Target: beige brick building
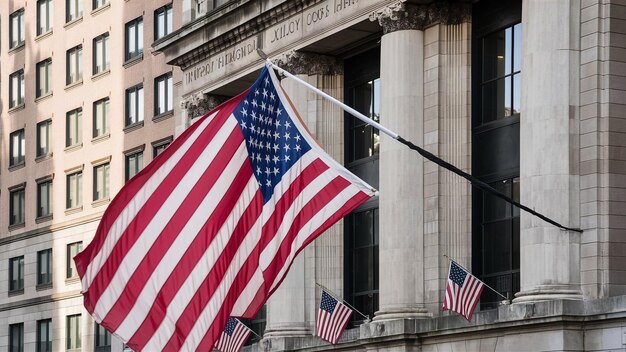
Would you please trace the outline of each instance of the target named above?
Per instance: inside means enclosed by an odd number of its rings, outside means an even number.
[[[100,218],[110,201],[129,178],[150,162],[173,139],[175,115],[179,112],[175,94],[180,77],[180,69],[165,63],[164,55],[153,53],[151,45],[155,40],[167,36],[180,26],[181,6],[179,1],[165,0],[9,0],[0,2],[0,63],[0,339],[0,350],[7,351],[122,351],[122,343],[94,326],[93,321],[83,308],[80,285],[70,258],[91,240]]]

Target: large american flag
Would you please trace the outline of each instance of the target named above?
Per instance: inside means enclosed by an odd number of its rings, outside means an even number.
[[[483,282],[474,277],[453,261],[451,261],[449,271],[446,293],[443,306],[443,310],[450,310],[458,313],[465,317],[468,321],[471,321],[474,309],[478,302],[484,287]]]
[[[241,349],[243,345],[250,335],[252,331],[246,326],[237,319],[232,317],[228,319],[226,326],[223,331],[220,337],[215,345],[215,349],[221,352],[237,352]]]
[[[126,184],[108,207],[89,246],[74,258],[81,280],[85,307],[94,319],[137,351],[209,350],[218,339],[230,316],[252,318],[283,279],[296,254],[330,226],[374,194],[371,187],[350,173],[326,154],[307,131],[279,84],[274,72],[266,69],[250,89],[220,106],[192,125],[149,165]]]
[[[323,290],[322,293],[316,324],[316,331],[318,336],[332,344],[336,344],[340,338],[348,323],[352,314],[352,310]]]

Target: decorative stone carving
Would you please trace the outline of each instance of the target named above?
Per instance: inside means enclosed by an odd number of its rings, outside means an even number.
[[[188,119],[190,120],[196,117],[201,116],[207,113],[228,99],[228,97],[219,95],[199,93],[195,93],[185,98],[181,102],[181,108],[186,110]]]
[[[292,51],[292,52],[283,55],[277,59],[275,61],[277,65],[294,74],[321,75],[335,75],[343,73],[343,66],[341,60],[335,57],[322,55],[313,53]]]
[[[471,20],[471,4],[467,3],[447,2],[438,2],[427,5],[418,5],[406,3],[406,0],[401,0],[369,15],[370,21],[378,21],[383,29],[383,33],[386,34],[401,30],[423,30],[428,27],[437,23],[444,24],[457,24]]]

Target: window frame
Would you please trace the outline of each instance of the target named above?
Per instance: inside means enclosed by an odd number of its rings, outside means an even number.
[[[25,137],[25,129],[24,128],[11,132],[9,136],[9,167],[11,168],[25,164],[25,146],[26,142]],[[17,153],[17,158],[13,155]],[[15,141],[15,137],[17,137],[17,142]]]
[[[173,77],[172,72],[168,72],[155,78],[154,83],[154,115],[158,116],[166,114],[173,112]],[[165,82],[163,84],[164,93],[163,91],[163,103],[165,104],[165,108],[160,106],[161,100],[160,102],[161,87],[160,89],[161,82]]]
[[[48,248],[37,252],[37,265],[36,284],[38,287],[45,286],[52,286],[53,280],[53,267],[52,248]],[[45,260],[47,272],[44,274],[42,274],[43,264],[44,259]]]
[[[16,49],[21,47],[25,45],[25,29],[24,8],[22,8],[17,10],[10,14],[9,19],[9,49]],[[15,33],[14,22],[17,19],[17,33]],[[17,35],[17,40],[13,40],[15,35]]]
[[[66,86],[77,84],[83,81],[83,68],[82,59],[83,49],[81,44],[71,48],[66,51]]]
[[[143,52],[144,48],[143,43],[144,38],[143,31],[144,28],[143,23],[143,15],[130,21],[125,24],[125,29],[124,33],[125,37],[125,49],[124,54],[125,62],[131,61],[138,58],[143,56]],[[135,44],[131,52],[131,44],[130,40],[131,34],[130,32],[131,28],[134,28],[134,37],[133,39]]]
[[[109,199],[110,193],[109,183],[110,181],[110,163],[106,162],[94,166],[93,169],[93,202],[101,201]],[[101,180],[98,179],[101,177]]]
[[[37,320],[36,341],[36,352],[52,352],[52,318]],[[44,341],[40,340],[42,333],[42,328],[45,323],[46,340]],[[42,344],[46,344],[45,348],[42,348]]]
[[[134,86],[127,88],[125,92],[125,126],[128,127],[136,125],[143,123],[144,119],[145,112],[144,91],[143,82]],[[135,118],[131,120],[131,110],[133,110],[131,104],[132,100],[134,100],[134,114]]]
[[[52,142],[51,144],[52,138],[51,132],[52,118],[39,122],[36,126],[37,131],[36,142],[37,142],[36,147],[36,158],[41,158],[52,154]],[[42,136],[43,138],[41,128],[45,126],[46,135],[45,136],[46,145],[45,150],[41,148]]]
[[[25,224],[25,185],[9,190],[9,227],[21,226]],[[17,197],[18,204],[15,204],[15,196]],[[18,213],[16,215],[16,209]]]
[[[83,198],[82,191],[82,178],[83,174],[81,170],[75,172],[67,174],[66,177],[66,210],[79,208],[82,207],[83,202],[82,199]],[[75,194],[76,198],[75,201],[70,195]]]
[[[74,256],[83,250],[83,241],[75,241],[77,242],[68,243],[66,247],[66,278],[67,280],[71,279],[78,278],[78,273],[77,273],[75,264],[73,260]]]
[[[95,75],[101,74],[110,71],[110,58],[109,47],[110,35],[108,31],[94,38],[92,43],[93,47],[92,74]],[[97,69],[99,68],[98,61],[102,59],[101,69]],[[99,52],[99,48],[100,47],[102,52]]]
[[[173,4],[169,3],[159,8],[154,11],[154,42],[172,33],[173,31]],[[160,21],[159,23],[160,18],[163,18],[164,22],[163,26],[164,30],[164,34],[160,34],[159,32]],[[162,15],[163,13],[163,17],[159,17]]]
[[[65,144],[66,148],[76,147],[82,145],[82,108],[77,108],[72,110],[71,110],[66,113],[66,142]]]
[[[23,106],[25,103],[25,86],[24,69],[20,69],[10,74],[9,79],[9,108],[11,109]],[[14,84],[14,79],[16,80],[16,84]]]
[[[107,352],[111,351],[111,333],[107,330],[101,325],[94,321],[94,352]],[[102,329],[105,333],[100,333]],[[102,337],[104,341],[100,341]]]
[[[125,154],[125,181],[127,182],[138,173],[143,169],[143,148],[141,150]],[[131,176],[130,173],[131,160],[134,156],[134,160],[133,164],[135,167],[135,171]]]
[[[18,293],[23,292],[24,286],[24,255],[9,258],[9,276],[8,274],[9,282],[9,293]],[[15,263],[17,262],[18,267],[17,272],[18,277],[15,281],[13,277]],[[14,280],[15,284],[17,287],[14,286]]]
[[[110,98],[106,97],[93,102],[93,111],[92,136],[94,139],[110,135],[110,124],[109,120]],[[98,126],[102,126],[102,131],[100,132]],[[103,105],[103,109],[98,109],[101,104]]]
[[[81,326],[82,314],[75,314],[71,315],[66,315],[66,351],[80,351],[82,342],[81,339]],[[74,325],[72,325],[72,320],[75,320]],[[71,330],[75,327],[74,331]]]
[[[159,155],[170,145],[173,140],[172,136],[165,138],[152,143],[153,156],[153,160]]]
[[[109,0],[92,0],[92,10],[94,10],[94,11],[103,7],[109,4]],[[98,4],[99,3],[101,4]]]
[[[53,215],[52,206],[53,208],[52,196],[53,198],[53,187],[52,189],[53,184],[52,177],[44,180],[37,183],[37,202],[36,207],[37,205],[36,213],[38,219],[50,217]],[[45,187],[48,194],[46,195],[47,202],[46,206],[42,207],[42,187]],[[49,211],[47,213],[43,213],[42,208],[45,208]]]
[[[23,352],[24,350],[24,323],[22,322],[20,323],[9,324],[9,341],[8,352]],[[18,329],[19,338],[18,342],[17,346],[18,345],[17,349],[13,349],[14,343],[14,329]]]
[[[66,23],[69,23],[80,20],[83,16],[83,1],[85,0],[66,0],[65,3],[65,9],[66,9],[65,13],[65,17]],[[75,13],[72,13],[72,8],[71,4],[73,4],[76,11]]]
[[[37,0],[36,7],[37,5],[37,36],[41,36],[45,34],[49,33],[53,31],[53,16],[54,18],[53,9],[53,0]],[[42,16],[41,9],[42,11],[41,5],[45,3],[45,8],[46,12],[45,17],[46,21],[46,27],[42,26]]]
[[[36,98],[43,97],[52,94],[52,58],[48,58],[41,61],[36,64]],[[45,81],[43,85],[41,81],[42,75],[40,70],[45,70]],[[44,92],[42,88],[42,84],[46,89]]]

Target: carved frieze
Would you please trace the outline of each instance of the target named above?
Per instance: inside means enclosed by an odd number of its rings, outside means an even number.
[[[471,20],[471,4],[462,2],[454,2],[450,1],[442,2],[437,2],[426,5],[419,5],[405,2],[407,0],[401,0],[373,13],[369,17],[371,21],[378,21],[383,29],[383,33],[386,34],[402,30],[423,30],[428,27],[435,24],[457,24]]]

